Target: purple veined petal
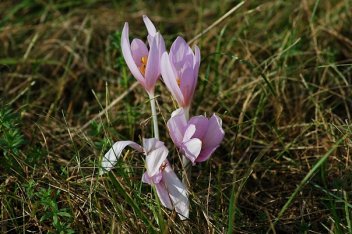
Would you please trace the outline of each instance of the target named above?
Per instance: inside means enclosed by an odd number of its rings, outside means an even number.
[[[153,150],[161,147],[164,146],[164,143],[161,141],[155,138],[143,138],[143,145],[144,151],[146,155]]]
[[[164,146],[161,147],[151,151],[146,157],[146,167],[148,175],[148,176],[152,177],[158,173],[160,169],[160,168],[166,159],[168,154],[168,149]]]
[[[193,138],[189,140],[188,141],[183,143],[182,150],[184,151],[184,155],[194,164],[194,163],[196,160],[201,151],[202,147],[202,142],[200,139],[196,138]]]
[[[193,136],[194,138],[203,139],[206,133],[208,128],[208,124],[209,120],[205,116],[199,115],[201,116],[195,116],[193,117],[189,120],[188,124],[192,124],[196,126],[196,130]]]
[[[217,115],[213,114],[213,115],[209,120],[208,125],[208,129],[206,134],[202,140],[205,148],[214,146],[218,146],[220,144],[224,137],[224,131],[222,128],[222,120]]]
[[[133,39],[131,45],[131,50],[132,56],[137,67],[140,67],[142,64],[142,59],[143,57],[147,58],[149,53],[148,49],[144,42],[142,40],[135,38],[137,39]]]
[[[175,144],[176,144],[176,146],[180,147],[182,143],[185,130],[186,130],[187,124],[187,120],[184,114],[184,112],[182,108],[179,108],[172,113],[172,117],[169,119],[167,123],[167,128],[168,126],[170,136]]]
[[[145,80],[143,76],[137,66],[134,60],[132,55],[130,42],[129,39],[129,30],[128,23],[126,22],[123,29],[122,33],[121,40],[122,53],[127,65],[129,68],[134,77],[140,82],[143,87],[145,87]]]
[[[190,126],[189,124],[184,133],[184,134],[182,142],[185,142],[190,140],[194,134],[196,130],[196,128],[194,124],[190,124]]]
[[[181,220],[186,220],[189,216],[189,206],[188,193],[186,187],[180,180],[172,169],[168,163],[163,173],[163,180],[165,184],[166,190],[167,190],[170,197],[173,205]]]
[[[160,60],[159,49],[157,45],[157,41],[160,40],[160,34],[156,33],[155,37],[153,38],[148,58],[147,63],[145,74],[146,84],[147,89],[151,92],[155,90],[154,89],[156,82],[160,75]]]
[[[102,168],[99,172],[100,175],[111,170],[114,166],[116,163],[122,152],[125,147],[129,146],[136,150],[140,152],[143,152],[143,147],[138,144],[132,141],[117,141],[117,142],[113,144],[113,145],[109,150],[104,156],[102,162]]]
[[[154,37],[157,31],[154,25],[149,18],[145,15],[143,15],[143,20],[147,29],[149,35],[153,37]]]
[[[164,183],[162,181],[161,183],[155,184],[155,187],[160,201],[163,206],[167,208],[172,210],[173,208],[173,206],[168,192],[166,188]]]
[[[167,52],[164,52],[161,59],[161,68],[160,66],[162,77],[163,75],[163,80],[165,84],[176,100],[181,107],[185,106],[184,105],[184,98],[179,87],[177,83],[177,79],[178,79],[170,62],[169,56],[168,56]]]

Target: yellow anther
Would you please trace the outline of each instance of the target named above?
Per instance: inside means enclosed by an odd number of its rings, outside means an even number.
[[[145,65],[146,65],[147,61],[147,56],[143,56],[141,59],[141,63]]]
[[[179,87],[181,82],[179,77],[176,78],[176,80]]]
[[[141,59],[141,64],[139,68],[139,69],[143,76],[145,75],[146,66],[147,62],[147,56],[143,56]]]

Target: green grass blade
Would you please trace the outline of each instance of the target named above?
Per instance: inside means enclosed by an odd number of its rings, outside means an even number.
[[[109,173],[109,177],[114,186],[118,191],[119,193],[127,202],[132,208],[137,216],[141,219],[146,226],[148,230],[148,233],[155,233],[155,229],[153,225],[146,216],[140,208],[134,199],[131,198],[131,197],[125,190],[121,184],[116,178],[113,174],[114,173]]]
[[[343,141],[346,138],[342,137],[344,138],[340,138],[326,154],[320,159],[318,161],[299,184],[297,188],[295,190],[291,195],[288,200],[284,205],[280,211],[278,215],[273,224],[275,225],[280,219],[285,212],[291,204],[298,193],[304,186],[307,182],[321,166],[327,159],[336,149]]]

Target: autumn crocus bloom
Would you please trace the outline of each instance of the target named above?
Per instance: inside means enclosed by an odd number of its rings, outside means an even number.
[[[179,106],[185,108],[186,110],[189,109],[197,83],[199,67],[200,65],[200,53],[199,49],[196,45],[194,53],[185,40],[181,37],[177,37],[177,38],[171,46],[170,53],[164,52],[161,59],[161,72],[164,82],[168,89],[176,100]]]
[[[204,116],[195,116],[187,121],[183,108],[180,108],[172,113],[172,116],[167,123],[170,135],[172,139],[176,146],[180,149],[181,153],[185,156],[194,164],[197,162],[202,162],[208,159],[212,154],[219,146],[224,136],[224,132],[222,128],[222,120],[215,114],[209,119]]]
[[[122,33],[121,41],[122,53],[128,67],[133,75],[145,89],[148,93],[150,95],[154,96],[154,91],[155,85],[157,81],[160,76],[160,59],[161,55],[165,50],[164,40],[160,34],[156,30],[154,26],[148,17],[144,16],[143,18],[147,28],[149,34],[148,37],[149,51],[146,44],[142,40],[138,39],[133,39],[131,44],[129,38],[129,27],[127,21],[125,24]]]
[[[187,190],[185,186],[179,179],[171,167],[170,164],[166,158],[168,153],[167,149],[162,142],[155,139],[146,139],[144,142],[144,146],[147,153],[146,160],[146,172],[143,174],[142,181],[156,187],[155,188],[162,205],[170,209],[175,209],[179,216],[181,220],[188,218],[189,214],[189,204]],[[148,153],[148,151],[147,147],[151,150]]]
[[[164,206],[170,209],[175,209],[181,220],[188,218],[189,212],[189,203],[187,191],[185,186],[179,179],[171,167],[167,159],[168,151],[163,142],[160,141],[155,138],[151,138],[147,139],[143,139],[143,147],[132,141],[117,141],[105,155],[102,162],[102,169],[100,174],[111,170],[116,163],[122,152],[125,147],[129,146],[140,152],[144,152],[146,159],[146,172],[143,174],[142,181],[156,187],[155,188],[158,196],[163,206]]]

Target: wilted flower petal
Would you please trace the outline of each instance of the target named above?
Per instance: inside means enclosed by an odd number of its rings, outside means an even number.
[[[102,162],[102,168],[99,172],[99,174],[103,174],[105,172],[109,171],[113,168],[116,163],[122,152],[125,147],[129,146],[136,150],[140,152],[143,152],[143,148],[138,144],[132,141],[119,141],[115,143],[114,143],[112,147],[109,150],[104,156]]]

